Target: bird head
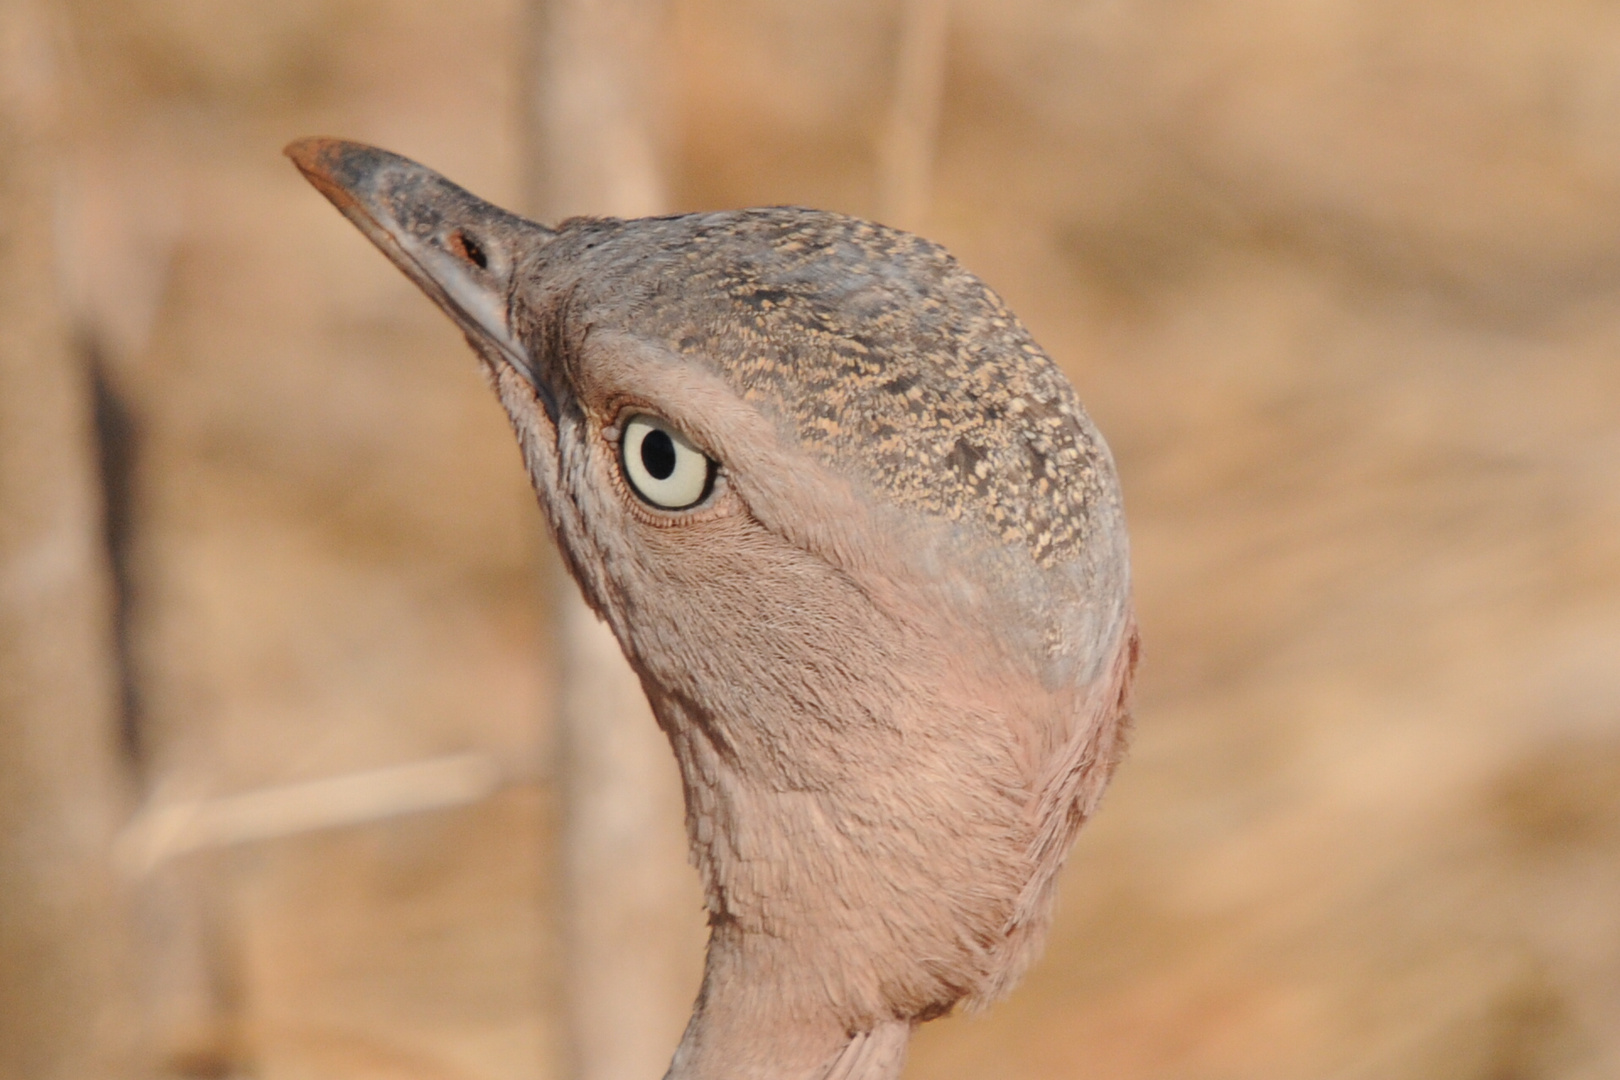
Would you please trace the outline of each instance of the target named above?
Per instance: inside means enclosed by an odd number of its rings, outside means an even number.
[[[996,997],[1012,984],[1037,949],[1048,922],[1053,882],[1076,828],[1092,811],[1121,751],[1135,644],[1124,528],[1112,459],[1068,382],[994,293],[934,243],[831,212],[775,208],[630,220],[578,218],[545,227],[484,202],[416,162],[357,143],[311,138],[287,149],[307,178],[462,328],[509,415],[548,525],[588,603],[613,628],[681,764],[692,853],[705,882],[712,935],[705,984],[673,1075],[796,1075],[758,1048],[758,1069],[717,1064],[738,1039],[760,1041],[778,1017],[818,1017],[846,1043]]]

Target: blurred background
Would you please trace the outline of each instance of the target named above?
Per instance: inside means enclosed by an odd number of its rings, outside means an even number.
[[[1070,861],[1048,954],[1013,997],[984,1016],[928,1024],[912,1051],[909,1079],[1598,1080],[1620,1076],[1620,6],[1582,0],[0,0],[0,1076],[522,1079],[660,1075],[696,987],[703,928],[694,874],[683,867],[673,767],[646,719],[582,673],[603,660],[556,570],[507,424],[458,334],[279,155],[298,135],[341,134],[415,156],[490,199],[546,217],[800,203],[893,221],[939,239],[1004,296],[1068,373],[1117,455],[1125,490],[1144,643],[1134,750]]]

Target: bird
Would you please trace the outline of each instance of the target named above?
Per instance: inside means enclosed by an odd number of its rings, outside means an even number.
[[[893,1080],[917,1024],[1002,998],[1036,957],[1050,924],[1056,880],[1078,828],[1092,815],[1126,747],[1139,638],[1132,604],[1128,541],[1115,463],[1069,381],[990,288],[932,241],[858,218],[800,207],[769,207],[633,219],[574,217],[549,227],[484,201],[416,161],[354,141],[309,137],[285,149],[307,179],[460,327],[508,415],[545,519],[574,581],[622,646],[680,766],[691,858],[702,878],[709,934],[701,988],[665,1080]]]

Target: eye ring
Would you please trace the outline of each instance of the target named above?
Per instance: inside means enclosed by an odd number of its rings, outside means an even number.
[[[673,511],[689,509],[703,502],[712,491],[717,464],[667,422],[651,414],[636,412],[622,422],[619,443],[621,472],[631,490],[644,502],[659,509]]]

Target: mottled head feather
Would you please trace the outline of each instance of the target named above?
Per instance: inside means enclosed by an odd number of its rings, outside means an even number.
[[[831,213],[795,208],[770,208],[640,220],[580,219],[564,222],[541,256],[549,266],[566,267],[573,307],[594,321],[630,327],[718,374],[749,402],[774,419],[813,457],[901,508],[960,523],[1001,544],[1022,547],[1041,568],[1073,560],[1118,506],[1108,453],[1067,380],[995,293],[939,246],[901,231]]]

